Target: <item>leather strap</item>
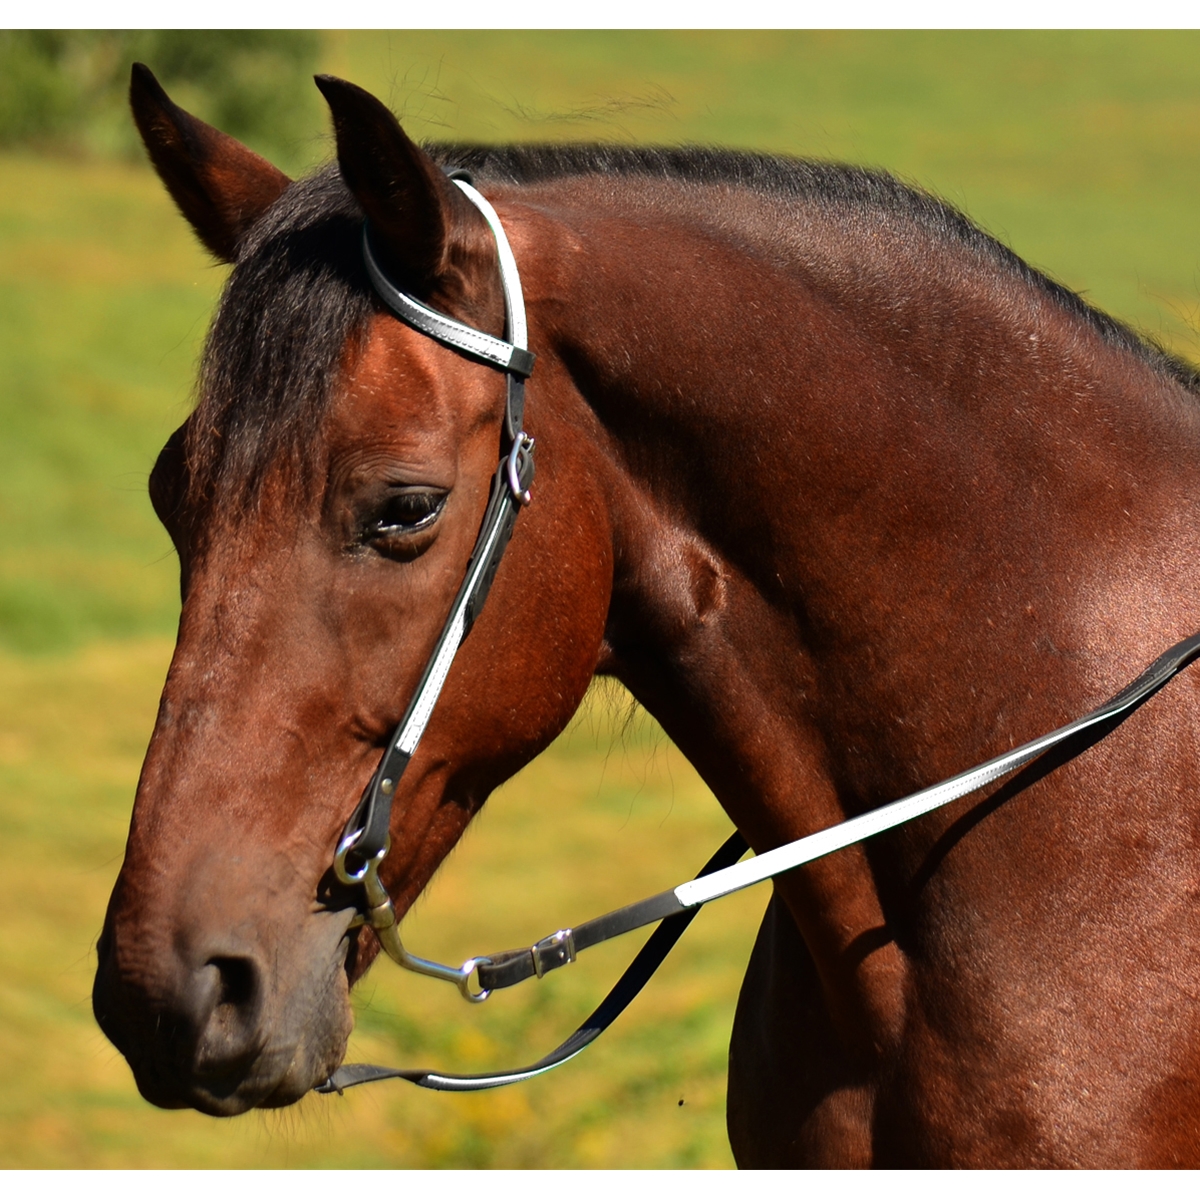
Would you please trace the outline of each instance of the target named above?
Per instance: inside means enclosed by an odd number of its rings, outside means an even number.
[[[692,881],[585,923],[574,930],[561,930],[529,949],[499,953],[479,960],[481,984],[495,990],[573,961],[575,952],[667,915],[606,999],[563,1044],[530,1066],[490,1075],[456,1075],[425,1070],[384,1068],[361,1064],[346,1064],[315,1090],[328,1093],[376,1080],[400,1078],[434,1090],[473,1091],[503,1086],[541,1074],[573,1058],[604,1031],[640,991],[703,904],[746,887],[911,820],[1001,778],[1061,744],[1065,749],[1047,770],[1073,758],[1110,733],[1200,655],[1200,632],[1174,645],[1108,702],[1069,724],[942,783],[739,864],[747,845],[735,832]],[[549,952],[573,942],[570,955]]]
[[[1129,685],[1103,705],[1075,721],[938,784],[874,810],[728,867],[703,871],[694,880],[589,921],[573,929],[560,930],[530,947],[478,957],[480,986],[495,991],[568,964],[582,950],[673,913],[689,911],[905,823],[1002,778],[1063,743],[1075,742],[1068,757],[1081,753],[1099,736],[1106,736],[1200,655],[1200,633],[1185,639],[1163,654]]]
[[[540,977],[573,961],[578,953],[600,943],[656,921],[668,919],[685,911],[673,891],[666,891],[588,921],[572,929],[560,930],[530,947],[492,954],[481,960],[477,970],[481,987],[490,991],[512,986],[534,976]]]
[[[575,1057],[615,1021],[644,987],[699,911],[697,907],[687,911],[677,911],[663,920],[603,1001],[571,1035],[553,1051],[530,1065],[499,1073],[464,1075],[409,1068],[390,1068],[364,1064],[346,1064],[335,1070],[329,1080],[313,1090],[322,1093],[340,1093],[346,1089],[364,1083],[388,1079],[404,1079],[428,1089],[443,1091],[479,1091],[503,1086],[540,1075]],[[736,831],[702,868],[699,878],[735,863],[746,852],[747,844]]]
[[[394,793],[427,725],[457,651],[469,633],[489,591],[522,505],[521,496],[512,489],[507,458],[497,469],[483,523],[464,578],[449,615],[404,716],[390,740],[388,748],[343,836],[362,830],[352,849],[355,857],[365,862],[386,847]],[[516,476],[521,492],[526,492],[534,477],[532,439],[528,439],[528,450],[517,457]]]
[[[374,256],[369,228],[364,224],[362,246],[365,265],[376,292],[396,315],[407,324],[442,344],[453,348],[478,361],[525,378],[531,374],[535,356],[520,347],[477,330],[439,312],[399,289],[387,277]]]
[[[1100,707],[1070,723],[943,782],[809,836],[767,852],[707,878],[680,884],[673,892],[683,907],[701,904],[742,889],[917,818],[1000,779],[1061,744],[1074,742],[1069,758],[1084,751],[1099,737],[1106,736],[1200,655],[1200,632],[1169,648],[1125,688]]]
[[[362,247],[365,266],[376,292],[398,318],[438,342],[506,373],[507,378],[503,450],[483,520],[461,587],[404,716],[394,732],[380,764],[343,832],[342,843],[353,842],[346,856],[362,865],[386,850],[394,794],[427,725],[456,654],[482,608],[522,505],[528,502],[534,474],[533,440],[523,432],[524,382],[532,370],[535,358],[527,349],[527,326],[518,269],[506,235],[493,206],[472,186],[466,172],[450,171],[448,175],[485,218],[496,240],[506,312],[506,340],[497,339],[438,312],[397,287],[384,273],[373,253],[369,228],[364,223]]]

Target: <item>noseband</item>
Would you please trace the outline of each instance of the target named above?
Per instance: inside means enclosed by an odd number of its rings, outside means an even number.
[[[334,860],[335,875],[345,885],[363,888],[363,904],[351,927],[369,925],[390,957],[404,968],[454,983],[469,1002],[480,1003],[494,991],[572,963],[580,951],[649,923],[662,922],[605,1000],[562,1045],[529,1067],[490,1075],[458,1075],[346,1063],[315,1091],[328,1093],[380,1079],[402,1078],[434,1090],[470,1091],[498,1087],[538,1075],[574,1057],[627,1008],[704,904],[741,890],[917,818],[1028,766],[1009,786],[1025,787],[1106,736],[1200,655],[1200,632],[1172,647],[1107,703],[1069,724],[932,787],[739,863],[748,846],[736,831],[692,881],[571,928],[560,929],[527,948],[469,958],[457,969],[412,955],[402,945],[393,904],[377,872],[390,847],[389,826],[395,790],[423,734],[455,656],[482,607],[521,508],[529,503],[534,471],[534,441],[523,431],[524,387],[536,357],[528,351],[524,303],[515,260],[496,212],[460,170],[448,175],[484,216],[496,239],[506,311],[505,341],[451,319],[396,288],[379,266],[364,226],[363,251],[367,271],[379,296],[399,319],[435,340],[506,374],[507,387],[502,450],[481,528],[448,618],[407,710],[340,841]],[[1053,747],[1061,747],[1053,759],[1030,766]]]

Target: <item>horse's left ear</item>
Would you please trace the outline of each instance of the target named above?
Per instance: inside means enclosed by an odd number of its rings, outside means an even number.
[[[426,290],[450,273],[454,229],[476,223],[477,213],[432,159],[405,134],[392,112],[368,92],[346,81],[325,74],[314,78],[332,110],[341,175],[366,214],[380,249],[384,250],[391,266],[419,290]]]
[[[150,157],[168,191],[205,246],[221,261],[233,262],[240,239],[292,182],[285,174],[232,137],[202,122],[173,103],[148,67],[138,62],[132,67],[129,104]]]

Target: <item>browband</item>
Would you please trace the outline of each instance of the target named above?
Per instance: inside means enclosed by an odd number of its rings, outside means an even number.
[[[373,251],[369,226],[364,222],[362,245],[364,263],[376,293],[399,319],[425,335],[476,360],[506,372],[509,379],[505,421],[506,433],[510,441],[515,440],[522,427],[524,398],[522,385],[532,372],[536,356],[528,351],[524,301],[516,262],[503,227],[493,207],[471,184],[464,171],[450,171],[449,177],[485,218],[495,238],[505,302],[507,340],[496,338],[441,313],[396,287],[380,266]]]
[[[477,360],[527,378],[532,372],[534,356],[518,346],[475,329],[438,312],[414,297],[397,289],[383,272],[373,253],[369,228],[364,224],[363,237],[363,252],[365,264],[375,290],[395,314],[412,327],[445,345],[450,346]]]

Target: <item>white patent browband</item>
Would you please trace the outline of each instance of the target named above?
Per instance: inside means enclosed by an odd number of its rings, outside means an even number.
[[[505,331],[512,344],[521,349],[527,349],[527,333],[524,303],[518,268],[505,231],[494,208],[485,197],[464,180],[455,178],[454,182],[483,215],[494,235],[499,259],[501,279],[505,297],[507,327]]]
[[[464,181],[457,179],[453,181],[482,214],[494,234],[500,264],[505,303],[507,341],[482,332],[441,313],[399,289],[389,280],[375,258],[368,229],[364,226],[363,239],[364,261],[373,286],[385,303],[405,322],[434,339],[501,368],[528,375],[531,364],[527,350],[527,332],[522,291],[515,259],[503,228],[493,207],[478,191]]]

